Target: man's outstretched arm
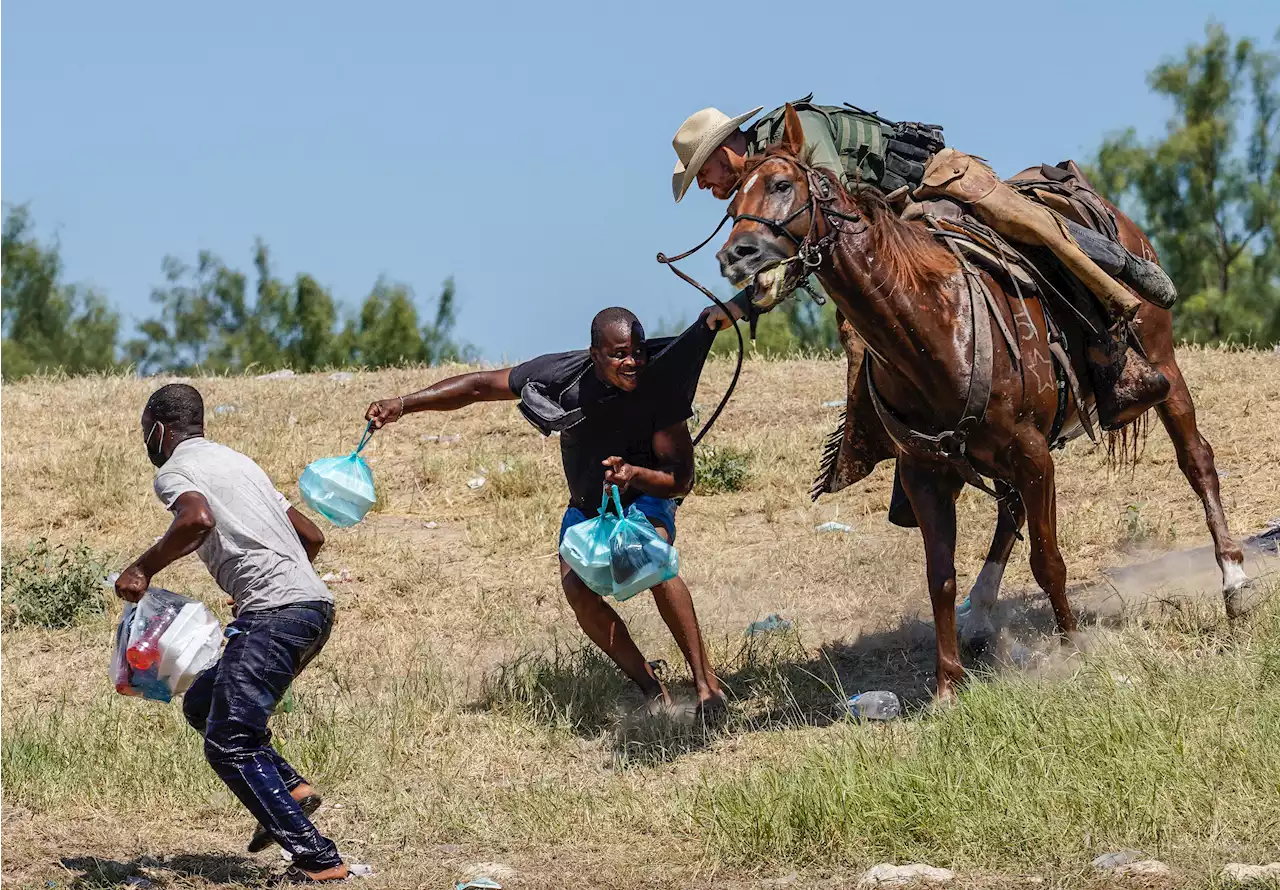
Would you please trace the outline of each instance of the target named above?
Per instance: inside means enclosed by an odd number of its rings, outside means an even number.
[[[415,393],[376,401],[369,406],[365,416],[376,429],[395,421],[405,414],[423,411],[445,411],[458,409],[482,401],[513,400],[520,398],[510,387],[510,367],[497,370],[474,372],[445,379]]]

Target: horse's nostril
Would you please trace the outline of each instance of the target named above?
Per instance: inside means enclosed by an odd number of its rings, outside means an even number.
[[[749,243],[739,243],[733,247],[732,254],[736,260],[742,260],[753,256],[758,253],[758,248]]]

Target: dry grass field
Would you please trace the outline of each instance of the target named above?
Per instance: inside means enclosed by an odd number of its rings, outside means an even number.
[[[362,525],[329,534],[317,566],[350,579],[334,585],[340,617],[328,648],[296,685],[296,709],[273,720],[278,744],[326,795],[317,821],[348,856],[380,869],[368,887],[444,888],[473,871],[513,888],[851,887],[872,863],[923,861],[957,871],[956,887],[1103,887],[1124,880],[1090,870],[1097,854],[1128,846],[1169,863],[1173,874],[1130,886],[1216,886],[1222,863],[1280,860],[1280,611],[1272,603],[1247,627],[1227,627],[1218,594],[1178,601],[1153,588],[1151,610],[1106,610],[1102,570],[1208,541],[1201,510],[1158,423],[1133,469],[1109,469],[1100,450],[1078,441],[1059,454],[1059,527],[1078,606],[1094,627],[1085,654],[1064,653],[1042,636],[1049,618],[1018,544],[1005,582],[1015,636],[984,661],[956,706],[928,710],[933,651],[919,533],[888,526],[889,468],[815,506],[806,497],[823,438],[839,414],[822,403],[842,397],[842,362],[753,360],[709,443],[749,451],[750,475],[743,491],[690,497],[679,513],[681,563],[733,705],[727,725],[713,732],[632,715],[640,701],[585,644],[559,591],[554,542],[565,499],[556,440],[540,438],[509,403],[410,418],[376,435],[368,449],[381,503]],[[163,887],[262,887],[283,867],[277,852],[243,853],[253,822],[209,771],[178,707],[117,697],[105,678],[116,602],[105,613],[63,630],[8,626],[3,635],[3,882],[6,887],[124,887],[132,877]],[[157,380],[113,377],[28,381],[3,387],[2,520],[6,560],[38,538],[88,546],[117,569],[161,533],[169,518],[154,498],[137,415]],[[460,370],[446,367],[276,380],[201,378],[210,437],[253,456],[291,499],[307,462],[354,448],[366,404]],[[1228,518],[1241,539],[1280,515],[1280,355],[1189,349],[1181,357],[1217,460]],[[961,589],[974,580],[994,527],[994,504],[972,489],[960,499]],[[677,690],[683,688],[682,662],[647,596],[619,607],[648,657],[665,659]],[[862,726],[840,717],[846,695],[878,687],[898,691],[911,710],[905,720]],[[223,598],[194,556],[158,576],[156,584],[202,597],[227,620]],[[715,405],[732,367],[714,360],[704,377],[700,405]],[[746,638],[746,625],[773,612],[794,621],[793,632]],[[850,534],[816,532],[830,518],[853,526]]]

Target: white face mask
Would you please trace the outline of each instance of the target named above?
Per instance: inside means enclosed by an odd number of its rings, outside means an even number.
[[[166,462],[167,458],[163,452],[163,444],[165,432],[165,428],[163,423],[156,421],[153,424],[144,441],[144,445],[147,451],[148,457],[155,467],[160,467]],[[158,427],[159,429],[159,435],[156,448],[153,450],[151,446],[152,437]]]

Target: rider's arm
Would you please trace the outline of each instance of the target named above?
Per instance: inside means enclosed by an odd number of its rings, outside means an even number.
[[[514,400],[520,397],[510,386],[510,367],[497,370],[474,372],[445,379],[417,392],[372,403],[366,413],[366,418],[377,429],[400,418],[404,414],[425,411],[445,411],[458,409],[480,401]]]

